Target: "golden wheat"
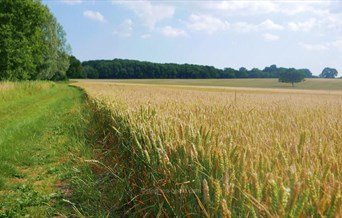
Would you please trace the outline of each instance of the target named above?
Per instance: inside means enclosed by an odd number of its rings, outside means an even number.
[[[268,217],[279,216],[292,217],[323,216],[328,217],[341,216],[342,146],[342,93],[317,92],[313,93],[306,91],[299,92],[238,90],[216,89],[208,91],[209,89],[150,87],[91,82],[79,83],[96,102],[97,107],[105,107],[109,110],[116,140],[121,142],[130,153],[129,160],[120,158],[122,169],[135,168],[131,169],[134,175],[126,178],[131,188],[136,206],[137,215],[154,214],[153,210],[147,207],[156,203],[164,205],[162,211],[166,214],[176,215],[231,216],[264,216]],[[165,192],[179,188],[180,184],[188,190],[200,190],[205,193],[198,195],[189,192]],[[154,199],[146,195],[141,195],[139,188],[158,190]],[[113,144],[111,149],[123,149],[118,145]]]

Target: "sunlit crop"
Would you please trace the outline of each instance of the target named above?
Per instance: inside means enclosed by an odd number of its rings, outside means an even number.
[[[100,123],[105,123],[109,126],[103,143],[110,152],[111,159],[103,161],[114,170],[113,187],[123,194],[120,199],[128,215],[143,216],[151,216],[162,215],[166,217],[180,216],[231,217],[327,217],[342,216],[341,204],[342,172],[342,93],[316,92],[287,92],[251,90],[233,90],[153,87],[83,82],[78,85],[84,88],[93,100],[94,111],[98,113]]]

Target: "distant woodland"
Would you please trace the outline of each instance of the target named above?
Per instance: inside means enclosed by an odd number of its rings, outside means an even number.
[[[68,78],[80,78],[103,79],[150,79],[154,78],[159,79],[171,79],[175,78],[184,79],[194,79],[223,78],[279,78],[280,74],[289,70],[296,71],[302,74],[304,74],[305,78],[309,78],[313,77],[309,69],[299,69],[279,67],[272,65],[261,70],[256,68],[249,70],[243,67],[237,70],[232,68],[219,69],[212,66],[208,66],[188,64],[178,64],[168,63],[162,64],[143,61],[118,59],[110,60],[96,60],[86,61],[82,63],[72,56],[70,62],[71,65],[67,73]]]
[[[189,64],[159,63],[155,63],[143,61],[118,59],[110,60],[96,60],[86,61],[82,63],[75,57],[71,55],[71,48],[66,39],[66,33],[47,7],[41,1],[31,0],[0,0],[1,4],[0,11],[0,81],[5,80],[65,80],[69,78],[116,79],[171,79],[175,78],[184,79],[235,78],[278,78],[282,75],[300,75],[301,78],[307,78],[314,77],[309,69],[300,69],[279,67],[272,65],[263,69],[254,68],[250,70],[243,67],[237,69],[229,68],[219,69],[212,66],[208,66]],[[319,76],[322,78],[335,78],[338,74],[336,69],[326,67]]]

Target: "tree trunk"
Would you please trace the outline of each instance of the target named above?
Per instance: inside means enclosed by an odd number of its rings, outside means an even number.
[[[294,83],[292,81],[292,87],[294,87]]]

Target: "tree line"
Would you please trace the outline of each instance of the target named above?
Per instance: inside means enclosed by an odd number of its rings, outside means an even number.
[[[155,78],[166,79],[178,78],[183,79],[233,78],[278,78],[282,75],[298,74],[302,75],[306,78],[314,77],[309,69],[299,69],[279,67],[272,65],[263,69],[254,68],[250,70],[243,67],[237,69],[229,68],[219,69],[212,66],[195,65],[193,64],[155,63],[143,61],[119,59],[109,60],[92,60],[81,63],[76,57],[70,55],[72,50],[66,41],[66,35],[62,27],[46,6],[42,4],[41,0],[0,0],[0,80],[61,80],[69,78],[116,79],[151,79]],[[319,77],[326,78],[333,78],[337,76],[338,72],[332,68],[325,68]]]
[[[81,62],[72,56],[70,59],[71,66],[67,73],[68,78],[80,78],[103,79],[173,79],[177,78],[182,79],[189,79],[230,78],[279,78],[279,75],[289,70],[289,68],[279,67],[272,65],[261,70],[256,68],[249,70],[243,67],[237,70],[232,68],[219,69],[212,66],[208,66],[189,64],[178,64],[168,63],[162,64],[143,61],[119,59],[109,60],[94,60]],[[313,77],[311,71],[308,69],[298,69],[290,68],[291,70],[304,75],[305,78],[309,78]]]
[[[69,56],[71,52],[70,46],[66,43],[66,35],[62,27],[57,21],[50,11],[47,6],[43,5],[40,0],[0,0],[0,80],[55,80],[66,79],[66,72],[69,67]]]

